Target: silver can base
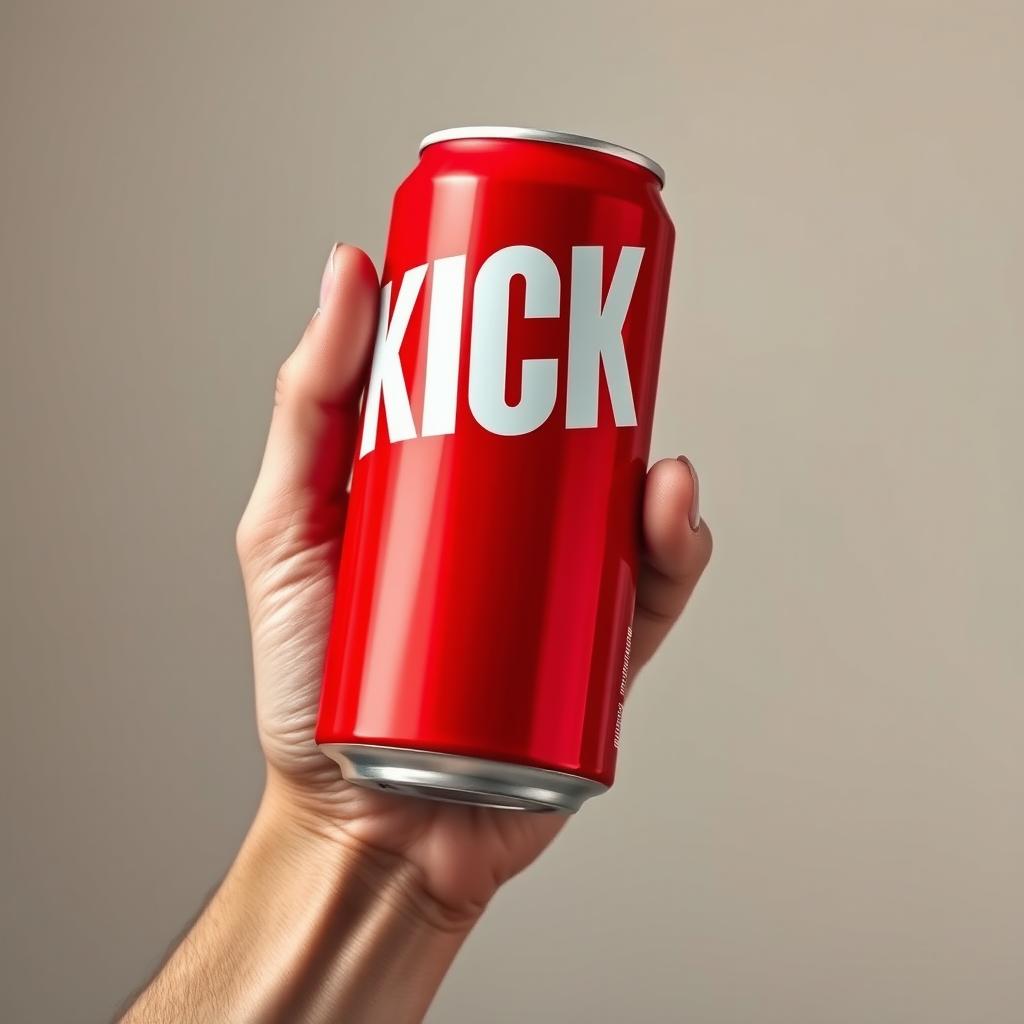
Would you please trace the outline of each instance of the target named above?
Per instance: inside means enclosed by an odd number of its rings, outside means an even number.
[[[441,801],[520,811],[575,813],[587,798],[603,793],[607,787],[593,780],[561,772],[465,756],[413,749],[363,744],[322,744],[320,750],[339,764],[345,779],[358,785],[383,791]]]

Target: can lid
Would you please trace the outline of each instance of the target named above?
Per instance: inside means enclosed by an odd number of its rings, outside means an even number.
[[[598,139],[567,133],[540,129],[504,126],[470,126],[440,130],[427,135],[420,143],[419,152],[434,144],[462,139],[504,139],[543,142],[579,148],[607,154],[641,166],[656,176],[663,186],[665,181],[665,170],[655,161],[636,151]]]

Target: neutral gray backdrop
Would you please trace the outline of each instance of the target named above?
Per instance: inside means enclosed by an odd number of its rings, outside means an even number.
[[[521,123],[598,135],[647,151],[669,170],[665,198],[680,231],[653,456],[688,454],[699,468],[717,555],[683,625],[647,672],[627,713],[620,783],[587,809],[543,859],[498,897],[447,980],[429,1020],[457,1024],[530,1020],[720,1024],[1015,1024],[1024,1018],[1024,754],[1021,406],[1024,254],[1022,6],[1008,3],[234,3],[4,3],[0,9],[2,555],[0,772],[4,951],[0,968],[0,1017],[13,1023],[102,1021],[148,974],[227,867],[257,802],[262,770],[254,733],[247,631],[232,539],[262,448],[275,372],[313,309],[322,262],[336,237],[381,255],[391,194],[426,131],[462,123]]]

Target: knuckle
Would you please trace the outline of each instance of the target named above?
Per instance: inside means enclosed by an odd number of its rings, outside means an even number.
[[[264,543],[264,532],[249,507],[243,513],[237,525],[235,533],[235,542],[236,552],[240,562],[244,566],[254,558]]]
[[[278,370],[275,378],[274,401],[275,406],[281,405],[289,391],[292,378],[294,374],[294,355],[288,357],[281,365]]]

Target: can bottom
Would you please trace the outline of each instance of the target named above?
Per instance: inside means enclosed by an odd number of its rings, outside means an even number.
[[[364,744],[329,744],[320,744],[320,750],[339,764],[345,779],[359,786],[435,800],[511,810],[576,812],[585,800],[606,791],[606,786],[593,780],[557,771],[465,756],[414,749]]]

